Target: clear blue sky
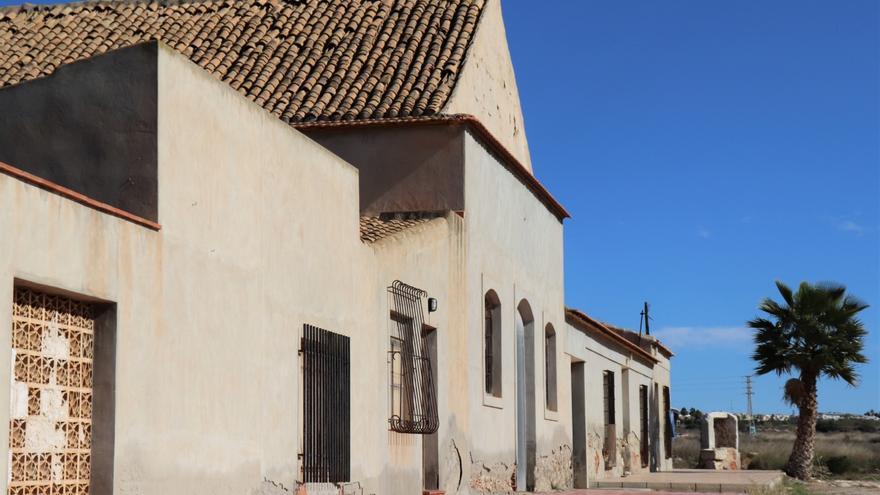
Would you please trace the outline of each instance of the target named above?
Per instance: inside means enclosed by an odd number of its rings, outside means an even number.
[[[863,381],[857,390],[829,381],[820,384],[820,409],[859,412],[880,408],[880,241],[880,115],[878,49],[879,3],[873,0],[823,1],[590,0],[543,2],[504,0],[505,17],[536,175],[574,215],[566,225],[566,302],[606,321],[638,329],[641,302],[651,301],[655,329],[673,346],[673,405],[709,409],[745,409],[743,376],[752,372],[750,332],[744,328],[762,298],[777,294],[772,281],[837,281],[874,306],[863,314],[870,334],[866,351],[873,363],[860,369]],[[755,410],[769,412],[791,410],[780,401],[782,379],[757,377]]]
[[[642,301],[651,301],[655,329],[677,352],[673,367],[673,406],[744,410],[743,377],[752,371],[750,335],[743,323],[757,314],[756,306],[764,296],[776,296],[773,281],[837,281],[874,306],[863,315],[870,332],[866,352],[873,361],[860,369],[863,381],[857,390],[838,383],[821,383],[820,409],[859,412],[880,408],[880,140],[878,2],[871,0],[680,1],[576,0],[545,2],[504,0],[510,46],[516,69],[536,174],[574,215],[566,224],[566,302],[610,322],[637,329]],[[755,410],[766,412],[790,410],[780,400],[782,379],[757,377]]]

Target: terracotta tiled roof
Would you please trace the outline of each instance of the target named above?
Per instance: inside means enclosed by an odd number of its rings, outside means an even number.
[[[600,322],[611,330],[617,333],[624,338],[637,345],[648,348],[652,346],[655,347],[662,352],[668,357],[674,356],[674,353],[667,347],[663,344],[654,335],[643,335],[638,332],[611,324],[604,322]]]
[[[433,219],[429,217],[402,219],[387,219],[376,217],[360,217],[360,226],[361,240],[367,243],[371,243],[417,225],[425,223]]]
[[[594,332],[604,336],[646,359],[653,364],[659,361],[647,351],[629,340],[616,331],[611,329],[605,324],[576,309],[570,308],[566,308],[566,322],[585,332]]]
[[[286,122],[368,119],[431,115],[441,112],[456,82],[485,0],[156,0],[105,1],[39,6],[31,5],[0,9],[0,88],[51,74],[57,67],[115,49],[150,40],[161,40]]]

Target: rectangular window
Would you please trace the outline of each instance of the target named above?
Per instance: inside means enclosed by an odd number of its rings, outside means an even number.
[[[439,426],[439,420],[431,360],[427,350],[425,335],[427,327],[424,317],[423,308],[427,304],[426,292],[396,280],[388,289],[391,303],[391,345],[389,361],[390,366],[391,408],[389,423],[391,430],[399,433],[418,434],[430,434],[436,432]]]
[[[15,495],[38,493],[58,493],[88,495],[91,487],[100,491],[112,490],[112,481],[108,481],[107,472],[112,473],[113,413],[113,377],[115,340],[113,328],[115,316],[109,305],[79,301],[64,296],[45,293],[26,287],[15,287],[12,320],[12,357],[13,369],[10,412],[8,494]],[[93,444],[102,447],[100,456],[93,458]]]
[[[604,371],[603,376],[603,393],[604,415],[604,422],[606,426],[615,424],[615,406],[614,373],[611,371]]]
[[[615,384],[614,373],[611,371],[603,371],[603,401],[604,411],[605,435],[603,449],[603,456],[605,463],[605,469],[612,469],[616,464],[616,447],[615,402]]]
[[[641,464],[643,468],[648,466],[649,462],[649,450],[648,407],[648,387],[644,385],[639,387],[640,426],[640,446]]]
[[[663,388],[663,398],[664,406],[663,404],[665,431],[664,440],[665,454],[665,458],[669,459],[672,458],[672,432],[673,428],[670,410],[670,391],[669,387],[665,386]]]
[[[303,444],[301,458],[304,483],[335,483],[349,481],[350,475],[350,343],[348,337],[308,325],[304,325],[300,351],[303,365]]]

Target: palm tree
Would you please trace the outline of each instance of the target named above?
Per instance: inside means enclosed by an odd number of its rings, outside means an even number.
[[[792,452],[784,470],[790,476],[805,480],[810,478],[814,454],[817,413],[817,380],[823,376],[844,381],[854,387],[859,379],[854,365],[868,362],[862,351],[866,332],[863,323],[855,316],[869,306],[846,294],[846,288],[839,285],[801,283],[796,293],[782,282],[777,281],[776,286],[784,301],[783,305],[767,297],[759,307],[769,318],[758,317],[748,322],[748,326],[757,330],[754,336],[756,347],[752,357],[757,363],[756,372],[760,375],[771,373],[799,375],[786,383],[784,398],[799,408],[797,433]]]

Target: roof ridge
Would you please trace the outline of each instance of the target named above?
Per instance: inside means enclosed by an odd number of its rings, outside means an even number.
[[[0,15],[10,11],[25,12],[31,12],[48,11],[63,7],[73,8],[82,10],[89,7],[127,3],[132,4],[154,3],[166,5],[188,4],[195,3],[211,3],[226,2],[230,0],[73,0],[59,1],[55,3],[49,3],[35,4],[28,2],[16,5],[0,6]],[[262,3],[273,3],[286,0],[243,0],[246,1],[254,1]]]
[[[0,8],[0,88],[50,74],[61,66],[151,39],[165,43],[283,121],[290,122],[435,115],[441,112],[453,91],[473,41],[473,32],[488,0],[91,0],[43,5],[25,4]]]
[[[659,360],[641,347],[633,343],[610,328],[602,322],[591,317],[578,309],[566,306],[565,311],[567,315],[571,315],[580,320],[582,324],[591,325],[597,328],[600,332],[640,355],[646,358],[655,364],[659,362]]]
[[[542,203],[561,221],[571,216],[569,212],[561,205],[540,182],[498,139],[475,115],[459,113],[457,114],[439,114],[408,117],[397,117],[351,120],[296,122],[290,123],[294,128],[305,131],[309,129],[358,127],[406,124],[421,124],[426,125],[437,124],[466,125],[475,132],[481,143],[495,153],[505,167],[539,198]]]

